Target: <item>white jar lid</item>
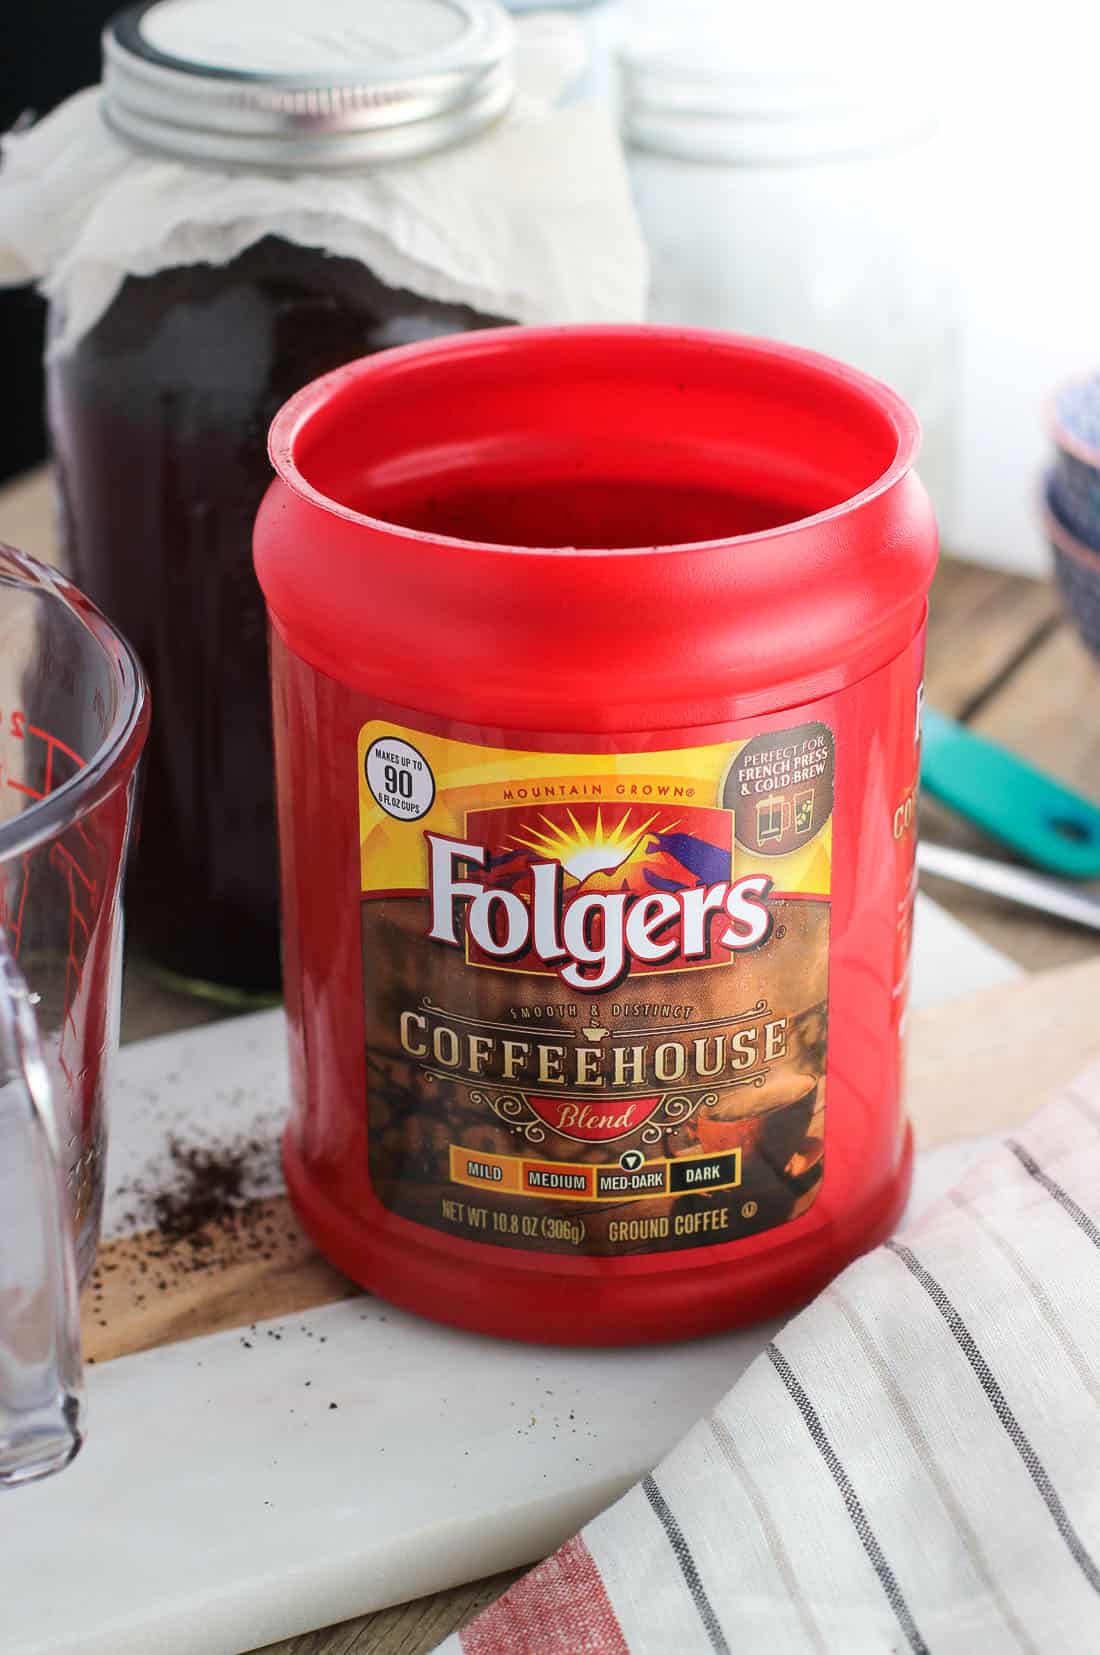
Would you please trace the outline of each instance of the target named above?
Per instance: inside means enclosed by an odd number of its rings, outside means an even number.
[[[513,91],[511,24],[496,0],[152,0],[121,13],[104,30],[103,106],[106,120],[121,135],[143,146],[179,157],[263,168],[325,170],[417,155],[458,142],[489,125],[508,108]]]
[[[698,28],[651,26],[620,49],[623,132],[630,145],[688,159],[746,165],[821,160],[888,150],[925,137],[936,127],[936,116],[921,88],[927,85],[910,57],[899,65],[896,39],[887,44],[868,33],[843,35],[834,8],[813,7],[810,14],[798,7],[760,9],[749,19],[740,11],[735,23],[710,20]]]

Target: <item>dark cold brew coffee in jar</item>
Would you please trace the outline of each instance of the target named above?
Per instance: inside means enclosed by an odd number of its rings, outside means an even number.
[[[156,737],[150,749],[144,822],[133,878],[133,923],[155,959],[178,976],[262,992],[279,986],[277,863],[265,616],[251,564],[251,523],[269,476],[262,434],[283,399],[318,372],[397,342],[480,325],[469,307],[436,304],[386,287],[360,264],[267,236],[224,266],[188,266],[126,281],[106,315],[52,368],[50,404],[68,547],[82,582],[134,641],[155,685]]]

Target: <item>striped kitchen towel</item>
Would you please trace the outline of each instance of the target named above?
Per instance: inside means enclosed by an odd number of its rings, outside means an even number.
[[[1100,1655],[1100,1066],[1060,1095],[915,1226],[855,1264],[780,1334],[708,1417],[642,1482],[440,1648],[447,1655],[880,1655]]]

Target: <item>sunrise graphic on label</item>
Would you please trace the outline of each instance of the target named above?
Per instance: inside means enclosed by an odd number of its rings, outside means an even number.
[[[435,942],[464,947],[468,964],[552,975],[581,992],[604,992],[630,973],[665,971],[727,963],[731,956],[763,942],[773,922],[764,901],[772,881],[765,874],[733,879],[733,814],[700,806],[662,813],[629,808],[618,813],[590,803],[531,810],[523,806],[467,812],[464,841],[428,833],[432,924],[428,934]]]

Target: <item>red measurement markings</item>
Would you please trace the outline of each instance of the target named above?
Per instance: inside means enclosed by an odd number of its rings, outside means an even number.
[[[14,914],[9,910],[7,884],[0,879],[0,923],[8,932],[10,939],[10,946],[13,958],[18,959],[23,926],[30,860],[30,854],[25,854],[20,858],[22,873],[18,886],[18,901]]]
[[[83,977],[83,965],[90,942],[99,896],[97,881],[90,876],[70,844],[95,852],[83,823],[76,822],[66,832],[67,843],[58,838],[48,850],[50,864],[65,881],[68,899],[68,933],[65,966],[64,1010],[58,1052],[59,1064],[70,1086],[79,1066],[71,1061],[65,1048],[80,1037],[75,1014]],[[44,744],[40,788],[6,774],[3,778],[8,788],[33,800],[42,799],[69,777],[57,771],[66,769],[65,759],[78,771],[84,768],[84,760],[72,747],[46,730],[28,723],[23,711],[11,712],[7,734],[22,743],[32,739]],[[13,956],[18,960],[22,941],[32,852],[22,856],[14,908],[10,905],[5,881],[0,880],[0,922],[9,932]]]
[[[26,737],[26,716],[21,710],[13,710],[10,715],[10,724],[9,733],[12,740],[25,741]],[[9,776],[5,778],[7,787],[24,795],[37,799],[43,796],[39,791]]]
[[[44,744],[45,748],[41,787],[37,788],[9,776],[5,777],[8,788],[39,801],[53,790],[55,783],[55,763],[57,755],[63,755],[79,770],[84,768],[84,761],[72,747],[49,732],[28,723],[23,712],[16,710],[10,714],[9,734],[12,739],[24,742],[32,738]]]

